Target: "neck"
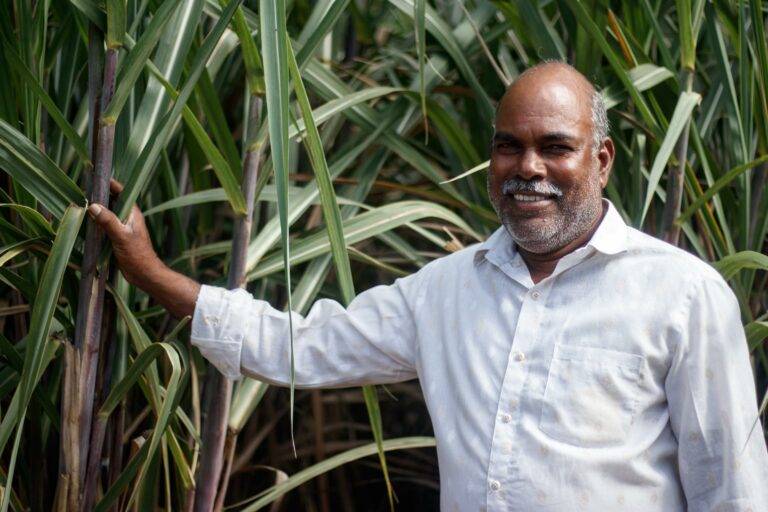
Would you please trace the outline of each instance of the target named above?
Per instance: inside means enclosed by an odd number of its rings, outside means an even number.
[[[574,240],[562,247],[547,253],[534,253],[526,250],[519,246],[517,248],[528,268],[535,285],[553,273],[559,260],[566,255],[585,245],[592,237],[599,226],[607,211],[606,203],[603,203],[602,213],[596,217],[588,230]]]

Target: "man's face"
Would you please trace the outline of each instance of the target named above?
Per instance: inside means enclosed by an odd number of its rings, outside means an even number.
[[[489,196],[501,221],[517,244],[529,252],[544,254],[560,249],[588,231],[602,211],[601,199],[602,189],[606,185],[614,147],[594,149],[591,114],[591,96],[577,87],[570,87],[560,81],[533,76],[521,78],[503,98],[497,114],[488,179]]]

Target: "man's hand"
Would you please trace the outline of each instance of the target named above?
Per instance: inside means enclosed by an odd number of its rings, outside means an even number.
[[[127,220],[124,224],[113,212],[100,204],[92,203],[88,208],[88,212],[95,222],[105,233],[111,241],[118,266],[128,282],[144,290],[176,316],[192,315],[200,288],[199,283],[167,267],[155,252],[142,214],[138,207],[134,204]],[[114,179],[110,181],[111,194],[118,195],[124,187]]]
[[[131,212],[126,222],[122,223],[113,212],[99,204],[93,203],[88,208],[88,212],[93,219],[111,240],[113,251],[120,269],[128,282],[141,288],[150,280],[152,275],[155,274],[165,266],[155,252],[142,214],[137,205],[133,205]],[[115,195],[119,194],[124,187],[113,178],[110,182],[110,192]]]

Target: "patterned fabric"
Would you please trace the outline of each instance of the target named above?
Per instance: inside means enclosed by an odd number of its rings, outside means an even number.
[[[434,261],[412,275],[361,293],[347,309],[329,299],[318,300],[306,317],[293,313],[296,383],[300,387],[341,387],[419,379],[435,430],[441,480],[441,510],[452,511],[636,511],[649,512],[702,511],[768,512],[768,453],[758,417],[753,376],[736,298],[717,272],[699,259],[627,226],[610,202],[609,209],[590,243],[561,259],[552,275],[535,285],[508,232],[501,227],[486,241]],[[230,377],[248,376],[282,386],[289,385],[288,315],[247,294],[203,285],[193,318],[192,341],[213,364]]]

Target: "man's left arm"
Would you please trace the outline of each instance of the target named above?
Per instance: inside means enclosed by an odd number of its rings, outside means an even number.
[[[713,275],[697,282],[688,299],[688,305],[678,324],[678,345],[665,383],[671,424],[678,441],[678,461],[681,480],[690,512],[711,512],[715,511],[748,512],[768,511],[768,457],[762,426],[758,419],[755,384],[737,300],[725,281]]]

